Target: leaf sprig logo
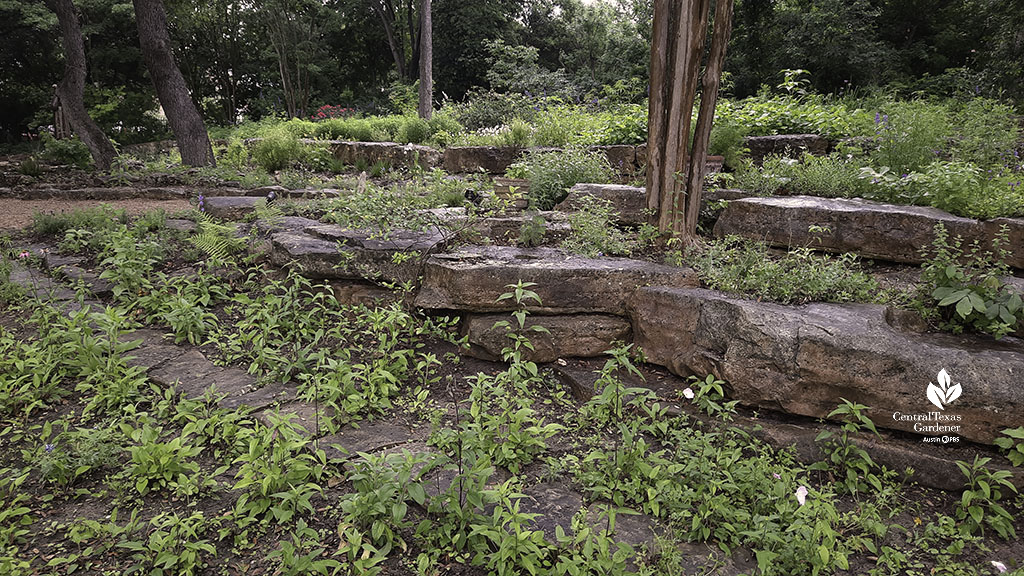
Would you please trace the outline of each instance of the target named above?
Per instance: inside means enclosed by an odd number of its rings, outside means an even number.
[[[945,406],[953,402],[959,398],[962,392],[962,388],[960,384],[951,384],[951,378],[945,369],[941,369],[937,376],[938,384],[930,383],[927,388],[927,396],[929,401],[941,410],[945,410]]]

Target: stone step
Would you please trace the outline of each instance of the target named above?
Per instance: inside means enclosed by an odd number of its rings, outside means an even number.
[[[521,281],[535,284],[531,289],[539,295],[543,304],[526,303],[528,310],[547,314],[608,314],[626,316],[626,304],[639,287],[650,285],[658,285],[682,287],[699,285],[696,275],[691,269],[672,267],[619,258],[586,258],[555,249],[542,248],[528,249],[494,246],[467,246],[455,252],[431,256],[426,262],[423,281],[415,302],[420,308],[452,310],[478,313],[511,311],[517,307],[512,299],[498,300],[499,296],[510,291],[509,285],[514,285]]]
[[[1024,404],[1024,342],[1010,336],[998,341],[986,336],[907,333],[888,325],[885,306],[860,304],[816,304],[788,306],[743,299],[704,289],[652,287],[638,290],[631,303],[634,342],[645,351],[648,361],[665,366],[679,376],[713,374],[729,383],[730,396],[745,405],[812,417],[825,417],[845,398],[871,407],[868,415],[881,427],[935,437],[958,436],[989,445],[1003,429],[1020,427]],[[927,389],[943,368],[962,389],[962,396],[947,406],[936,407],[928,400]],[[928,427],[957,425],[956,431]]]
[[[886,204],[858,199],[831,199],[806,196],[785,196],[787,197],[745,198],[731,201],[721,214],[714,228],[716,237],[735,235],[756,240],[763,240],[775,246],[788,247],[805,247],[835,252],[851,252],[863,257],[915,264],[923,263],[927,257],[921,251],[931,249],[936,224],[943,224],[951,237],[960,236],[966,245],[978,240],[984,249],[990,248],[992,239],[1002,226],[1007,227],[1009,235],[1007,265],[1024,269],[1024,218],[999,218],[983,221],[954,216],[937,208]]]

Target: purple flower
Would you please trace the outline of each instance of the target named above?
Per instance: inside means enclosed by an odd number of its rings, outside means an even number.
[[[200,194],[198,197],[198,203],[197,207],[199,211],[204,212],[205,203],[205,199],[204,195]]]
[[[46,453],[51,453],[55,449],[55,445],[50,443],[48,443],[44,445],[44,449]]]

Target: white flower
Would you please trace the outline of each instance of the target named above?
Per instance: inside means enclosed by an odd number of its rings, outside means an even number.
[[[996,561],[991,561],[992,566],[1000,573],[1003,573],[1007,571],[1007,569],[1006,565],[1000,562]]]
[[[805,504],[806,498],[808,494],[808,488],[804,486],[799,486],[795,494],[798,501],[801,506]]]
[[[682,395],[687,399],[691,400],[696,396],[691,388],[687,387],[682,391]]]

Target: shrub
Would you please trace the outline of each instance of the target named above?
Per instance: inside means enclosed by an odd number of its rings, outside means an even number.
[[[520,94],[501,94],[491,91],[474,91],[469,93],[462,103],[452,105],[442,112],[447,113],[468,130],[475,130],[503,125],[517,116],[527,120],[532,119],[536,111],[532,100]]]
[[[1012,108],[993,100],[979,98],[970,100],[954,113],[956,136],[951,152],[954,159],[982,165],[1006,164],[1015,159],[1015,151],[1022,138],[1022,132]]]
[[[404,143],[420,144],[426,141],[431,135],[431,126],[426,120],[412,116],[402,117],[402,122],[398,129],[396,137],[396,141]]]
[[[599,117],[588,113],[580,107],[568,105],[553,105],[538,113],[534,121],[534,140],[537,146],[547,146],[589,145],[601,140],[601,134],[605,129]]]
[[[611,182],[612,170],[603,154],[575,148],[568,148],[563,150],[549,151],[532,151],[522,163],[530,188],[529,193],[531,204],[539,210],[549,210],[566,197],[568,188],[580,182],[597,183]]]
[[[742,166],[742,158],[748,151],[744,145],[744,139],[746,135],[746,129],[740,125],[728,122],[715,122],[711,132],[708,152],[712,155],[719,155],[724,157],[724,166],[734,170]]]
[[[805,154],[800,160],[771,156],[766,158],[760,170],[750,166],[742,168],[735,176],[735,186],[757,194],[771,195],[781,192],[829,197],[851,197],[868,195],[873,183],[862,178],[859,164],[850,158],[835,154],[824,156]]]
[[[921,101],[891,103],[875,115],[875,140],[878,148],[872,155],[873,162],[876,166],[889,168],[896,173],[901,174],[913,172],[931,163],[946,147],[947,139],[952,135],[945,107]]]
[[[252,155],[257,164],[268,172],[272,172],[288,168],[303,157],[303,147],[297,135],[288,130],[276,130],[266,135],[262,140],[255,145]]]
[[[92,160],[88,147],[77,137],[62,139],[56,139],[47,132],[43,132],[41,139],[43,143],[42,159],[52,164],[69,165],[84,169],[90,165]]]
[[[606,116],[607,120],[597,143],[604,145],[629,144],[638,144],[646,142],[648,136],[647,115],[647,110],[645,106],[637,105],[626,105],[618,107],[611,113]]]
[[[108,205],[97,206],[58,214],[37,212],[33,213],[33,223],[31,227],[34,233],[43,236],[59,237],[64,235],[66,231],[74,229],[87,230],[93,232],[113,229],[119,224],[126,225],[129,221],[127,213],[122,209],[115,209]]]

